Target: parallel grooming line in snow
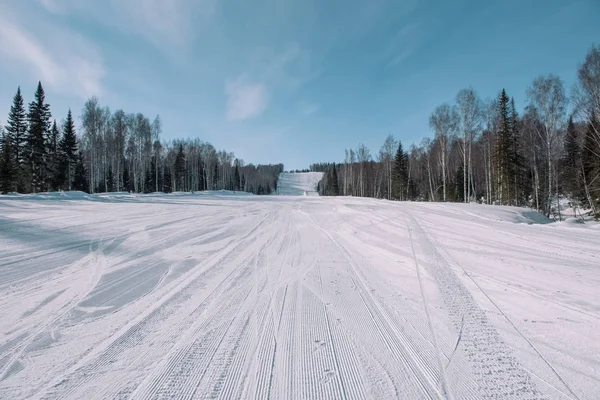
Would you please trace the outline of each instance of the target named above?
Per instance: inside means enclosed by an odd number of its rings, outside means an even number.
[[[600,303],[597,246],[600,230],[566,225],[539,225],[527,210],[479,205],[403,203],[353,198],[324,198],[300,196],[255,196],[227,193],[189,195],[99,195],[77,200],[31,196],[0,197],[0,261],[2,325],[0,329],[0,398],[75,399],[94,393],[97,398],[182,399],[215,398],[296,399],[444,398],[591,399],[600,398],[600,381],[594,354],[600,354]]]

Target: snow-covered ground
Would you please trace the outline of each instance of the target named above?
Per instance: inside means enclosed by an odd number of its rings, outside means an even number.
[[[317,185],[323,176],[323,172],[306,172],[304,173],[284,173],[280,174],[278,186],[279,186],[277,194],[282,195],[300,196],[305,195],[314,196],[318,196],[317,189]]]
[[[173,398],[340,399],[503,398],[600,399],[600,230],[586,225],[549,224],[536,213],[516,208],[453,204],[399,203],[369,199],[278,196],[266,197],[224,193],[131,196],[127,194],[90,196],[71,194],[0,197],[0,398],[137,399]]]

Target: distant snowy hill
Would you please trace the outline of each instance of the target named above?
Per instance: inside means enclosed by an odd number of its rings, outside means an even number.
[[[322,179],[323,173],[321,172],[309,172],[305,173],[282,173],[279,178],[278,185],[278,195],[298,196],[309,195],[318,196],[317,187],[318,182]]]

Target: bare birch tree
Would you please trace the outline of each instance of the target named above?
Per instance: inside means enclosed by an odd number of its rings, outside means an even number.
[[[551,74],[547,76],[540,76],[533,81],[532,86],[527,89],[527,95],[529,100],[530,106],[536,110],[539,119],[541,123],[540,128],[537,133],[544,143],[546,152],[547,180],[547,202],[545,206],[546,215],[550,215],[553,177],[552,172],[554,164],[558,155],[556,150],[558,145],[562,142],[559,137],[561,129],[563,128],[565,122],[566,108],[568,102],[561,79],[557,76]]]
[[[445,202],[447,198],[447,162],[448,150],[451,138],[455,135],[459,119],[459,116],[456,107],[452,107],[447,104],[442,104],[436,108],[430,117],[429,123],[431,128],[434,130],[436,139],[439,143],[440,150],[439,161],[442,171],[443,202]]]

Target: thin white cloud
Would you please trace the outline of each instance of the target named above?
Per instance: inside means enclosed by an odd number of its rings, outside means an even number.
[[[227,119],[231,121],[248,119],[260,115],[268,106],[270,98],[279,90],[296,90],[303,84],[315,77],[315,73],[311,71],[309,52],[303,51],[297,44],[286,46],[281,52],[275,52],[271,49],[260,48],[256,50],[246,66],[246,70],[235,79],[227,79],[225,83],[225,93],[227,97]],[[311,115],[319,109],[317,105],[306,105],[299,111],[305,115]]]
[[[34,30],[22,28],[15,18],[6,18],[4,14],[0,19],[0,60],[8,67],[23,69],[27,71],[34,80],[40,80],[45,84],[52,86],[57,91],[66,92],[77,95],[83,98],[102,93],[101,80],[105,73],[100,57],[91,43],[80,36],[58,27],[45,24],[39,31],[44,33],[37,34]]]
[[[310,116],[314,114],[318,111],[320,107],[316,104],[312,103],[304,102],[299,104],[300,112],[300,113],[304,115],[305,116]]]
[[[266,108],[268,104],[269,95],[265,84],[246,82],[243,77],[239,77],[237,80],[226,82],[225,89],[225,93],[227,96],[227,119],[231,121],[239,120],[243,120],[259,116]]]
[[[389,67],[397,66],[410,57],[417,50],[421,43],[422,39],[419,30],[419,22],[413,22],[400,28],[396,33],[389,41],[384,52],[384,57],[388,60],[387,65]]]
[[[187,45],[193,37],[194,31],[200,27],[194,24],[194,17],[200,17],[201,21],[205,21],[213,16],[217,9],[217,0],[116,0],[94,1],[70,0],[38,0],[46,11],[56,14],[70,14],[94,19],[110,28],[119,30],[125,33],[138,36],[150,42],[160,48],[167,50],[173,45]]]

